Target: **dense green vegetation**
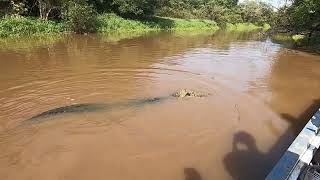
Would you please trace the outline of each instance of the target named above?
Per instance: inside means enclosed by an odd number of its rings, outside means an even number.
[[[132,31],[145,32],[149,31],[168,30],[210,30],[214,31],[220,28],[217,25],[214,21],[206,20],[188,19],[190,20],[171,18],[167,18],[154,16],[146,18],[142,18],[138,20],[125,19],[114,14],[103,14],[98,16],[98,23],[97,28],[98,32],[102,32],[106,33],[113,32],[125,32]]]
[[[50,20],[46,21],[40,19],[24,17],[7,17],[3,18],[0,22],[0,37],[34,36],[40,36],[49,35],[66,32],[67,30],[74,31],[82,33],[87,32],[114,33],[130,33],[137,32],[141,33],[146,32],[164,30],[173,30],[177,31],[181,30],[186,31],[200,30],[203,31],[207,30],[214,31],[220,29],[214,21],[206,20],[200,20],[192,19],[188,20],[172,18],[156,17],[138,20],[126,19],[121,17],[114,14],[102,14],[97,16],[97,19],[93,21],[86,21],[85,17],[83,18],[72,18],[64,23],[58,23]]]
[[[274,12],[271,7],[263,3],[247,2],[238,4],[237,0],[1,0],[0,3],[0,34],[1,37],[8,37],[26,35],[36,35],[63,32],[76,32],[80,33],[95,32],[109,33],[115,31],[121,32],[136,31],[179,30],[216,30],[220,27],[233,31],[237,30],[242,31],[248,31],[260,29],[271,20]],[[26,30],[24,33],[19,30]]]
[[[279,8],[273,7],[265,3],[254,1],[245,1],[239,4],[238,0],[0,0],[0,37],[7,37],[54,34],[64,32],[76,32],[81,33],[94,32],[107,33],[116,32],[120,33],[157,31],[162,30],[207,30],[214,31],[220,28],[230,31],[247,31],[266,30],[270,29],[270,23],[274,33],[280,32],[285,33],[296,46],[302,46],[319,43],[320,35],[320,4],[319,0],[291,0],[286,4]],[[280,34],[273,39],[279,39]]]
[[[39,36],[51,34],[54,34],[63,32],[65,28],[63,24],[52,21],[45,21],[38,19],[34,18],[20,17],[19,18],[13,17],[7,17],[0,20],[0,37],[4,37],[25,36],[35,36],[33,35]]]
[[[286,5],[278,9],[274,23],[275,24],[275,28],[279,31],[297,33],[295,34],[302,33],[313,33],[320,30],[320,4],[319,0],[294,0],[291,5]]]
[[[250,23],[237,23],[233,24],[231,23],[227,23],[225,26],[225,30],[228,31],[246,32],[261,30],[261,29],[265,31],[267,31],[270,27],[270,25],[266,24],[262,25],[264,26],[260,26]]]
[[[156,13],[162,16],[171,16],[181,18],[200,18],[213,20],[219,24],[219,25],[223,25],[227,23],[252,23],[256,24],[261,25],[270,21],[274,13],[271,6],[261,2],[251,1],[246,1],[242,3],[238,3],[238,0],[197,0],[199,1],[191,0],[184,0],[180,1],[176,0],[169,1],[165,1]]]
[[[293,42],[295,46],[301,46],[305,47],[310,46],[316,47],[320,49],[320,33],[319,35],[320,29],[320,4],[319,0],[293,0],[290,5],[286,5],[278,9],[274,19],[273,24],[274,31],[278,32],[285,33],[285,35],[278,35],[273,38],[277,41],[280,41],[285,39],[289,40]]]

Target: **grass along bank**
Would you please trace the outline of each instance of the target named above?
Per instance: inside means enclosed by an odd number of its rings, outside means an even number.
[[[156,16],[138,19],[126,19],[121,17],[114,14],[103,14],[98,16],[97,31],[101,33],[124,32],[145,32],[165,30],[169,30],[177,31],[181,30],[186,31],[215,31],[219,29],[218,24],[213,21],[208,20],[192,19],[180,19],[174,18],[160,17]]]
[[[112,33],[130,33],[132,32],[139,33],[164,30],[167,31],[215,31],[221,28],[215,22],[210,20],[192,19],[184,19],[161,17],[155,16],[146,18],[138,19],[126,19],[121,17],[114,14],[102,14],[98,15],[96,25],[96,32],[105,34]],[[0,38],[14,37],[43,36],[62,33],[70,32],[67,25],[63,22],[46,21],[35,18],[23,17],[3,17],[0,21]],[[228,31],[255,31],[265,29],[264,27],[255,25],[250,23],[245,23],[231,24],[227,23],[225,29]]]
[[[227,23],[224,28],[227,31],[234,31],[241,32],[245,32],[262,31],[260,30],[264,31],[268,31],[271,27],[269,24],[265,24],[262,26],[256,25],[252,23],[237,23],[235,24]]]
[[[311,36],[309,37],[308,35],[300,34],[279,33],[278,33],[272,36],[272,40],[273,42],[281,44],[287,47],[311,52],[320,53],[320,33],[315,33]]]
[[[59,23],[52,21],[44,21],[37,18],[19,17],[5,17],[1,19],[0,20],[0,38],[8,38],[19,37],[19,36],[23,37],[40,36],[44,36],[56,34],[59,34],[65,31],[65,26],[63,23]]]

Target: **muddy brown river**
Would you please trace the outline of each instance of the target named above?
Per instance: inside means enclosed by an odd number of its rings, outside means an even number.
[[[133,37],[102,36],[96,35],[74,35],[56,39],[20,40],[1,41],[0,57],[0,180],[106,180],[166,180],[263,179],[269,172],[304,124],[320,104],[320,56],[288,49],[258,34],[235,34],[219,32],[215,34],[207,33],[194,34],[184,33],[156,33]],[[96,111],[75,112],[55,114],[25,123],[30,118],[52,109],[83,103],[94,103],[107,104],[109,108]],[[209,93],[209,97],[193,98],[170,98],[155,103],[133,104],[119,107],[118,104],[151,98],[167,96],[182,88]]]

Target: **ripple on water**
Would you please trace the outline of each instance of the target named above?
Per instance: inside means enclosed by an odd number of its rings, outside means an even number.
[[[266,39],[259,39],[246,35],[227,35],[223,34],[182,36],[168,33],[162,33],[113,42],[95,36],[73,36],[47,48],[37,48],[26,51],[0,51],[1,57],[6,57],[1,67],[0,86],[0,177],[7,179],[23,179],[27,177],[33,179],[58,179],[62,177],[69,179],[105,179],[107,173],[109,179],[183,179],[184,168],[192,168],[205,179],[245,179],[245,170],[258,169],[255,179],[262,179],[289,143],[292,135],[290,129],[295,123],[288,124],[277,114],[286,113],[293,115],[303,112],[313,98],[319,98],[319,56],[315,56],[290,52]],[[159,97],[171,94],[181,87],[210,93],[211,97],[194,99],[175,99],[143,106],[124,107],[95,112],[67,114],[48,118],[44,123],[29,124],[22,127],[21,122],[40,113],[59,107],[83,103],[103,103],[114,104],[126,102],[131,99],[141,99]]]

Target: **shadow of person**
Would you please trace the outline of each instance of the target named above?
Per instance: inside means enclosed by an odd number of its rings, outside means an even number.
[[[281,114],[281,117],[285,120],[290,124],[289,128],[281,135],[275,143],[270,149],[267,153],[261,153],[258,149],[254,137],[246,132],[241,131],[236,133],[233,138],[232,152],[229,153],[225,156],[224,161],[225,167],[226,169],[234,179],[241,180],[260,179],[264,179],[272,169],[273,167],[287,149],[294,139],[300,132],[305,125],[317,111],[320,106],[320,99],[316,99],[296,118],[288,114]]]
[[[268,173],[266,166],[270,166],[264,154],[258,151],[255,140],[251,135],[245,132],[241,131],[236,133],[233,138],[232,151],[225,156],[224,161],[225,167],[232,177],[233,179],[242,180],[248,180],[252,179],[256,180],[259,179],[263,179]]]
[[[198,171],[196,169],[192,168],[184,168],[184,172],[185,180],[202,180],[202,178]]]

